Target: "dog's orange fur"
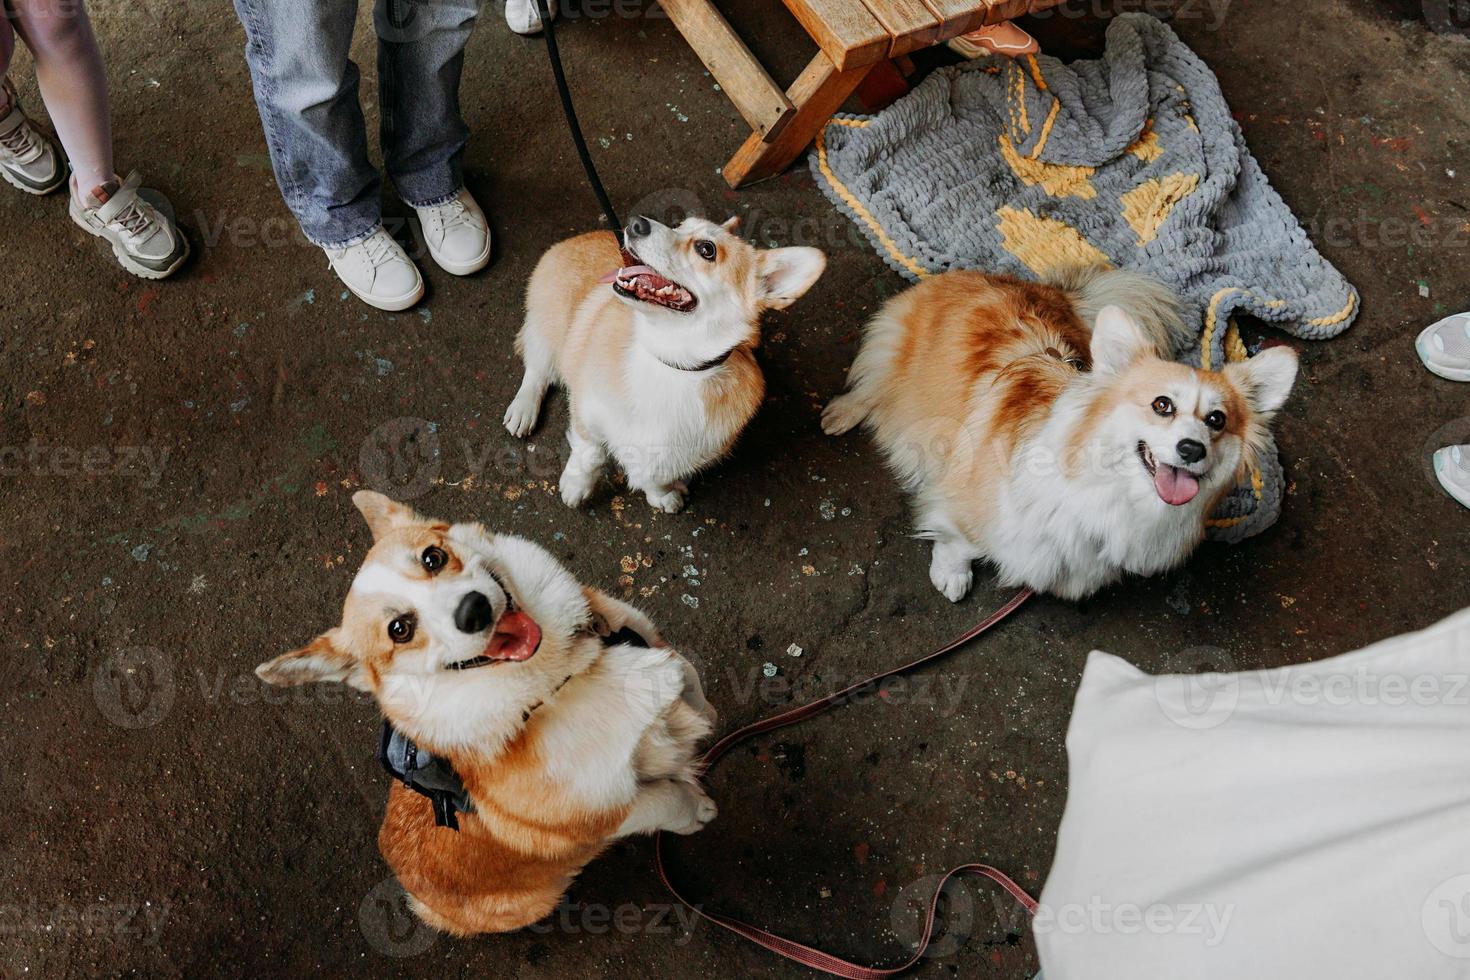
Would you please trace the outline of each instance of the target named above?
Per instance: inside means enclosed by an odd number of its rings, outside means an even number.
[[[413,900],[418,914],[433,927],[457,936],[517,930],[541,919],[554,909],[574,876],[600,853],[628,813],[628,806],[596,812],[584,812],[561,797],[538,756],[536,717],[534,713],[523,732],[492,761],[462,753],[445,754],[475,800],[478,812],[459,815],[459,833],[437,827],[429,800],[394,782],[378,838],[381,852]]]
[[[992,516],[997,480],[1012,466],[1015,448],[1047,421],[1053,403],[1078,372],[1090,369],[1091,327],[1080,319],[1068,294],[1059,287],[973,271],[954,271],[922,281],[892,301],[884,313],[901,326],[892,349],[891,366],[877,390],[870,420],[881,445],[923,442],[946,464],[932,483],[960,525],[976,535]],[[1087,420],[1074,430],[1062,464],[1074,473],[1097,422],[1120,404],[1134,404],[1143,414],[1169,374],[1191,373],[1221,391],[1228,407],[1228,432],[1242,438],[1245,449],[1237,480],[1267,433],[1233,383],[1231,368],[1215,374],[1153,357],[1140,360],[1114,383],[1099,389],[1088,408]]]
[[[622,263],[616,237],[609,231],[587,233],[556,244],[542,258],[528,288],[528,308],[544,311],[538,321],[544,324],[541,334],[553,348],[558,372],[571,394],[574,407],[579,389],[609,386],[620,397],[626,380],[614,367],[625,363],[633,338],[633,311],[598,279]],[[760,339],[758,326],[753,323],[747,342],[734,350],[719,376],[710,380],[701,391],[710,429],[728,434],[724,449],[729,450],[764,398],[764,378],[752,354]],[[743,276],[754,258],[754,250],[742,242],[739,247],[722,249],[719,260],[731,263],[732,275]]]

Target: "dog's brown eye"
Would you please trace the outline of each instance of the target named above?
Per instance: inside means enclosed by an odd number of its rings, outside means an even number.
[[[1175,413],[1175,408],[1172,400],[1164,396],[1158,396],[1152,403],[1153,412],[1162,417],[1172,417]]]
[[[436,573],[447,564],[448,557],[445,551],[436,546],[430,546],[423,551],[420,561],[423,567],[432,574]]]
[[[714,261],[717,254],[717,249],[713,242],[706,240],[699,240],[695,242],[695,250],[702,258],[708,261]]]
[[[414,636],[416,625],[415,618],[411,615],[403,615],[394,618],[388,625],[388,633],[392,641],[396,644],[408,643]]]
[[[1205,424],[1211,429],[1215,431],[1220,431],[1225,427],[1227,419],[1224,413],[1219,410],[1213,410],[1205,418]]]

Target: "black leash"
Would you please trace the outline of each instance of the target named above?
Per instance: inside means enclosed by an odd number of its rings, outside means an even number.
[[[565,116],[576,148],[590,185],[621,247],[623,243],[623,227],[597,173],[577,118],[561,62],[547,0],[536,0],[543,26],[547,52]]]

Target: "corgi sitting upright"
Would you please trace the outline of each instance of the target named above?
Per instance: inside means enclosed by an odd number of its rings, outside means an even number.
[[[973,560],[984,558],[997,564],[1003,585],[1024,585],[1068,599],[1080,599],[1128,574],[1150,575],[1176,567],[1200,544],[1209,515],[1259,451],[1272,418],[1291,392],[1297,369],[1295,352],[1279,346],[1213,373],[1167,360],[1186,335],[1175,298],[1162,283],[1131,272],[1084,266],[1063,272],[1049,285],[967,271],[937,275],[892,298],[870,322],[842,395],[827,405],[821,424],[833,436],[866,422],[904,487],[912,492],[921,533],[933,541],[930,581],[948,598],[957,602],[971,589]]]
[[[762,402],[765,381],[754,356],[762,311],[788,307],[812,286],[825,267],[825,255],[816,248],[792,247],[758,250],[734,233],[738,218],[719,224],[691,217],[674,229],[639,215],[626,227],[624,254],[610,232],[589,233],[552,246],[536,267],[529,284],[526,319],[515,343],[525,365],[524,378],[503,419],[508,431],[523,438],[534,428],[548,386],[560,382],[570,401],[570,457],[558,482],[563,501],[577,507],[590,496],[609,454],[625,472],[629,485],[658,510],[676,513],[683,505],[687,479],[726,454]]]
[[[388,768],[405,781],[393,783],[379,835],[380,850],[407,892],[417,915],[437,929],[459,936],[519,929],[550,914],[577,873],[616,838],[659,831],[692,834],[716,817],[716,807],[699,785],[698,742],[710,732],[714,717],[691,665],[666,646],[643,613],[592,588],[581,586],[547,551],[523,539],[489,533],[481,525],[433,522],[375,492],[353,495],[375,538],[346,598],[342,622],[302,648],[260,665],[256,674],[272,685],[337,681],[373,693],[388,723],[382,743],[406,737],[408,765]],[[447,817],[439,811],[445,793],[456,801]]]

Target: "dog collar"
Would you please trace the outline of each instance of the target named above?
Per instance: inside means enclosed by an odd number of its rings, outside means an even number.
[[[672,369],[689,373],[699,373],[723,365],[742,345],[738,344],[719,355],[695,366],[689,367],[673,364],[654,355],[659,362]]]
[[[432,806],[436,826],[459,831],[458,813],[476,813],[476,808],[461,778],[447,759],[433,755],[420,747],[385,718],[381,725],[377,758],[384,769],[408,788],[428,798]],[[639,634],[627,626],[601,639],[603,646],[630,645],[647,648],[650,644]],[[523,711],[523,724],[546,702],[541,700]],[[569,675],[552,691],[553,695],[561,690],[573,675]]]

